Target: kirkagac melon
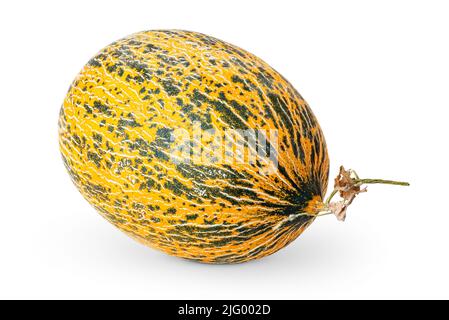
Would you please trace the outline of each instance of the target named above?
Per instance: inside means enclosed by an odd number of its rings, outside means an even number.
[[[158,30],[137,33],[115,42],[103,49],[87,63],[71,85],[60,112],[59,125],[60,148],[66,168],[80,192],[107,220],[136,240],[172,255],[208,263],[236,263],[264,257],[281,249],[298,237],[314,220],[319,213],[329,209],[324,200],[328,181],[329,161],[325,140],[321,128],[307,103],[289,82],[266,63],[249,52],[228,43],[200,33],[175,30]]]

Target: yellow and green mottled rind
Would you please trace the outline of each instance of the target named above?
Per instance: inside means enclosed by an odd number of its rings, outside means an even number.
[[[321,205],[327,187],[329,163],[325,141],[317,120],[305,101],[289,82],[262,60],[237,47],[204,34],[174,30],[161,30],[137,33],[111,44],[90,60],[73,82],[63,103],[59,121],[60,147],[64,161],[73,181],[83,195],[107,220],[138,241],[172,255],[208,263],[237,263],[259,258],[273,253],[290,243],[312,222]],[[278,171],[269,175],[260,174],[261,163],[244,164],[184,163],[170,160],[170,130],[181,127],[192,132],[195,122],[200,122],[202,129],[278,129]]]

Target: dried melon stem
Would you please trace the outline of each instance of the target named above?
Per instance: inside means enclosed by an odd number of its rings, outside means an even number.
[[[355,171],[351,169],[347,170],[341,165],[338,176],[335,178],[334,189],[324,203],[324,210],[319,212],[316,216],[322,216],[332,214],[336,216],[338,220],[345,221],[347,209],[359,193],[366,192],[368,188],[362,186],[365,184],[386,184],[404,186],[409,186],[409,182],[403,182],[390,180],[376,179],[361,179]],[[342,199],[338,201],[331,201],[338,192]]]

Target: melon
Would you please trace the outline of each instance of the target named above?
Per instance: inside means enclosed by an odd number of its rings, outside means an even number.
[[[288,81],[260,58],[234,45],[200,33],[176,30],[157,30],[136,33],[110,44],[93,57],[76,77],[69,89],[60,111],[59,124],[59,141],[63,160],[72,180],[85,199],[108,221],[137,241],[171,255],[206,263],[239,263],[270,255],[292,242],[311,224],[322,209],[328,181],[329,161],[324,136],[316,118],[305,100]]]

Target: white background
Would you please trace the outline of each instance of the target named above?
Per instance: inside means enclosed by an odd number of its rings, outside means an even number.
[[[0,278],[0,298],[150,298],[154,299],[245,298],[283,299],[344,298],[449,298],[449,225],[448,192],[449,38],[449,5],[447,1],[149,1],[3,1],[0,5]],[[202,32],[235,44],[261,57],[292,82],[309,103],[320,122],[327,140],[331,159],[331,178],[340,164],[356,169],[362,177],[392,178],[411,181],[412,187],[373,186],[356,200],[345,223],[341,223],[331,216],[320,218],[295,242],[275,255],[246,264],[225,266],[203,265],[167,256],[134,242],[100,217],[87,203],[72,184],[63,166],[58,149],[57,122],[59,109],[71,81],[90,57],[111,42],[138,30],[176,28]]]

